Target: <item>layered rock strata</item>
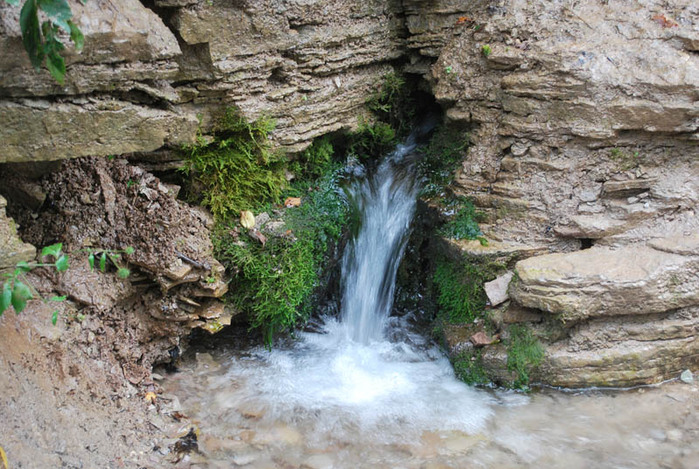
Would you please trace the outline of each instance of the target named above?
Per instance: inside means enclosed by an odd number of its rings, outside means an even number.
[[[303,149],[317,136],[357,125],[357,117],[364,112],[364,103],[383,75],[392,69],[391,62],[403,56],[404,32],[399,1],[346,1],[329,4],[323,1],[199,1],[140,3],[136,0],[100,0],[93,2],[71,2],[75,20],[85,35],[85,49],[79,53],[69,48],[67,56],[68,71],[64,87],[56,83],[45,70],[35,74],[23,50],[18,22],[19,7],[0,5],[0,111],[5,124],[0,131],[0,141],[4,142],[0,162],[47,160],[152,151],[162,146],[192,142],[200,122],[206,132],[211,120],[224,106],[237,105],[250,120],[265,115],[278,121],[273,137],[287,152]]]
[[[517,280],[510,286],[509,318],[540,328],[547,355],[539,379],[550,384],[565,386],[611,385],[618,386],[653,382],[676,375],[684,367],[699,367],[696,318],[697,294],[696,234],[699,230],[697,211],[699,200],[699,55],[699,11],[693,1],[645,2],[641,6],[613,0],[601,2],[475,2],[468,6],[430,71],[436,98],[446,109],[448,119],[469,126],[472,144],[454,183],[458,193],[470,197],[489,217],[483,229],[492,246],[462,244],[458,247],[470,255],[491,256],[494,251],[510,253]],[[491,349],[492,369],[505,369],[501,347]],[[536,321],[543,321],[558,332],[545,331]]]

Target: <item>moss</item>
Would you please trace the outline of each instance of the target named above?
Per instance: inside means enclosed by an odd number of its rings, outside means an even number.
[[[396,131],[387,123],[379,121],[370,122],[361,118],[357,131],[349,135],[349,152],[362,160],[369,159],[376,159],[393,150],[397,143]]]
[[[334,150],[333,144],[329,135],[325,135],[317,139],[305,150],[300,154],[297,160],[292,165],[290,169],[300,180],[311,181],[322,176],[332,169]]]
[[[455,172],[463,160],[469,144],[469,136],[465,131],[452,126],[440,125],[435,131],[428,145],[422,149],[423,155],[420,161],[418,170],[424,181],[423,188],[421,192],[421,197],[430,197],[440,194],[453,180]]]
[[[507,369],[515,374],[515,379],[511,384],[512,388],[527,390],[530,383],[531,373],[541,365],[544,357],[544,348],[528,327],[523,325],[514,325],[509,328],[510,337],[507,343]]]
[[[475,350],[460,352],[452,361],[456,377],[465,383],[471,385],[485,385],[491,382],[490,378],[483,363],[482,354],[482,349],[473,349]]]
[[[483,279],[476,265],[464,261],[456,262],[443,258],[437,263],[433,277],[433,281],[436,289],[436,302],[438,306],[437,319],[453,324],[464,324],[483,316],[486,303],[486,297],[483,286]]]
[[[219,224],[214,237],[214,244],[217,258],[231,271],[238,271],[227,297],[237,308],[249,314],[252,327],[261,330],[266,344],[271,345],[275,335],[281,332],[290,331],[307,320],[311,311],[312,295],[319,283],[320,275],[327,260],[327,253],[331,244],[339,239],[347,219],[347,206],[337,187],[338,170],[331,170],[319,179],[298,181],[284,195],[304,196],[301,206],[287,210],[281,218],[289,231],[283,236],[271,236],[264,246],[246,235],[237,240],[230,236],[231,224]]]
[[[253,208],[261,203],[278,199],[286,183],[285,175],[286,159],[284,155],[273,152],[268,137],[274,126],[274,122],[268,119],[262,119],[249,123],[242,117],[236,108],[228,108],[213,129],[214,140],[210,142],[200,137],[196,144],[183,148],[188,163],[183,171],[194,180],[188,190],[190,198],[209,208],[217,219],[226,219],[236,215],[240,210]]]

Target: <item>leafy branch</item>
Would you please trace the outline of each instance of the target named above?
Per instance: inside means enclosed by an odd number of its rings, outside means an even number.
[[[0,298],[0,316],[12,306],[17,315],[24,310],[29,300],[39,297],[44,303],[53,302],[61,302],[66,300],[67,296],[55,296],[45,299],[27,279],[26,274],[35,268],[40,267],[54,268],[58,272],[65,272],[69,267],[69,258],[62,250],[62,243],[58,243],[44,247],[41,252],[41,258],[51,257],[54,262],[44,263],[29,263],[25,261],[17,263],[13,272],[2,274],[4,281]],[[127,278],[131,273],[128,268],[118,265],[122,253],[129,255],[134,253],[134,248],[129,246],[122,250],[89,250],[88,261],[91,270],[95,270],[95,263],[101,272],[106,272],[108,260],[117,267],[117,276],[123,279]],[[58,310],[54,310],[52,314],[52,324],[56,324],[58,317]]]
[[[20,25],[24,47],[34,68],[39,70],[45,59],[47,68],[55,80],[60,84],[64,84],[66,69],[64,58],[59,54],[66,48],[59,36],[61,29],[70,35],[70,39],[75,45],[76,50],[81,50],[84,43],[84,37],[82,32],[72,20],[72,12],[66,0],[26,0],[20,11]],[[19,6],[19,0],[5,0],[9,5]],[[39,16],[39,10],[47,19],[40,23]]]
[[[66,296],[53,296],[47,300],[42,297],[31,283],[26,278],[25,274],[37,267],[53,267],[59,272],[65,272],[69,266],[69,260],[67,255],[62,252],[62,242],[42,248],[41,257],[51,257],[55,261],[51,263],[33,263],[21,262],[17,264],[13,272],[3,274],[6,280],[3,284],[2,293],[0,296],[0,317],[12,305],[17,315],[24,310],[28,301],[37,297],[46,303],[50,301],[57,302],[65,301]],[[58,316],[58,310],[55,310],[52,315],[52,322],[55,326]]]

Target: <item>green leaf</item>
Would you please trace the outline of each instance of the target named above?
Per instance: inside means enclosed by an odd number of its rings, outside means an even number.
[[[124,279],[130,276],[130,270],[127,268],[122,268],[124,267],[120,268],[119,268],[117,273],[118,277]]]
[[[88,262],[91,270],[94,270],[95,257],[93,253],[90,253],[88,257]]]
[[[43,47],[40,30],[36,0],[27,0],[20,11],[20,26],[22,34],[23,44],[31,62],[35,69],[39,69],[42,63],[44,56]]]
[[[20,281],[16,281],[13,288],[12,293],[11,302],[17,314],[19,314],[26,306],[27,301],[33,297],[33,296],[29,287]]]
[[[106,270],[106,263],[107,257],[106,253],[103,252],[100,257],[99,262],[99,269],[104,273]]]
[[[127,255],[130,255],[134,253],[135,251],[135,249],[133,247],[129,246],[125,248],[124,251]]]
[[[71,28],[69,27],[68,22],[72,17],[72,12],[66,0],[37,0],[38,6],[53,22],[62,28],[65,32],[71,32]]]
[[[2,295],[0,297],[0,317],[4,312],[9,307],[11,303],[12,293],[9,282],[8,282],[3,285]]]
[[[58,316],[59,311],[58,310],[54,310],[52,314],[52,318],[51,319],[52,325],[54,325],[55,326],[57,322]]]
[[[49,299],[49,301],[60,302],[62,302],[66,300],[67,298],[67,296],[63,295],[65,296],[54,296]]]
[[[57,243],[52,245],[44,247],[41,252],[41,257],[48,256],[52,256],[56,259],[60,257],[62,248],[62,243]]]
[[[71,21],[68,21],[68,25],[70,28],[70,37],[71,41],[75,44],[75,49],[78,51],[82,50],[84,43],[84,36],[80,29]]]
[[[19,0],[5,0],[6,2],[7,3],[13,6],[18,6],[19,4]]]
[[[63,254],[56,260],[55,264],[56,270],[59,272],[64,272],[68,269],[69,265],[69,260],[67,255]]]
[[[16,264],[16,269],[24,273],[28,272],[33,269],[32,268],[26,261],[22,261]]]
[[[66,68],[64,59],[56,53],[49,53],[47,57],[47,67],[49,71],[54,78],[59,84],[63,85],[65,81]]]

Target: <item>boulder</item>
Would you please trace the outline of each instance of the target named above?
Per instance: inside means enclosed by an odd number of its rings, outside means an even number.
[[[534,257],[518,262],[515,269],[519,279],[510,293],[520,305],[552,313],[565,322],[573,322],[596,317],[651,314],[699,304],[699,234],[653,240],[652,243],[619,248],[599,247],[568,253],[559,253]]]

